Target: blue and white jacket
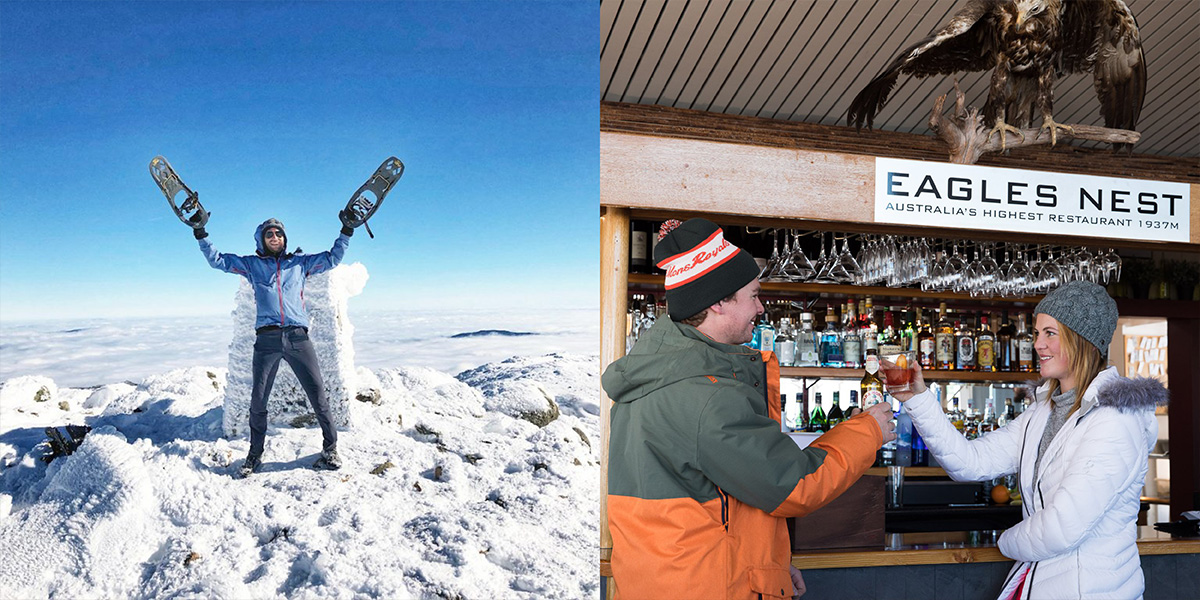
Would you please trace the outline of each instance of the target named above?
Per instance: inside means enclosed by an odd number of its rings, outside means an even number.
[[[282,224],[272,218],[258,226],[254,234],[258,255],[242,256],[218,252],[206,238],[199,240],[199,247],[212,268],[244,276],[253,288],[257,312],[255,329],[271,325],[308,327],[309,321],[304,302],[304,283],[308,276],[327,271],[338,265],[341,261],[349,242],[349,237],[343,233],[336,239],[331,250],[311,255],[300,253],[287,253],[285,232],[285,249],[277,256],[269,255],[264,246],[262,235],[265,227],[276,227],[283,231]]]

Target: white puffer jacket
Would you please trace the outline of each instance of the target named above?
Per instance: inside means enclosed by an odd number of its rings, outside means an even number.
[[[1011,424],[968,442],[945,417],[931,390],[907,400],[907,410],[934,456],[955,481],[980,481],[1019,472],[1024,520],[1002,534],[997,543],[1002,554],[1016,561],[998,597],[1007,599],[1026,575],[1021,599],[1102,598],[1140,598],[1145,587],[1136,542],[1140,497],[1148,465],[1147,457],[1158,437],[1154,406],[1167,403],[1167,392],[1157,380],[1143,378],[1125,379],[1111,367],[1099,373],[1085,393],[1079,410],[1069,417],[1040,458],[1037,450],[1050,414],[1050,401],[1045,398],[1049,383],[1037,388],[1037,401]],[[1031,478],[1038,460],[1038,480]]]

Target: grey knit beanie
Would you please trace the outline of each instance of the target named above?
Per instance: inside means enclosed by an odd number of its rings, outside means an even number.
[[[1072,281],[1052,291],[1037,306],[1033,314],[1047,314],[1081,336],[1097,348],[1103,357],[1107,357],[1110,344],[1117,325],[1118,313],[1115,301],[1109,297],[1104,288],[1094,283],[1086,281]]]

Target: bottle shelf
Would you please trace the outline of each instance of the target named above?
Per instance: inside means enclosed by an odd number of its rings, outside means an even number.
[[[987,372],[948,370],[923,370],[922,374],[925,381],[948,381],[970,383],[1022,383],[1039,378],[1039,374],[1035,372]],[[780,367],[782,377],[797,378],[861,379],[865,374],[865,369],[813,367]]]
[[[989,297],[973,297],[969,294],[950,292],[929,292],[916,288],[901,288],[834,284],[776,282],[767,281],[761,283],[763,291],[767,293],[794,294],[826,294],[834,296],[870,296],[878,298],[914,298],[936,300],[953,300],[975,302],[1014,304],[1029,304],[1034,305],[1041,300],[1042,296],[1019,297],[1015,298]],[[630,285],[663,287],[664,283],[664,275],[630,273],[627,278]]]

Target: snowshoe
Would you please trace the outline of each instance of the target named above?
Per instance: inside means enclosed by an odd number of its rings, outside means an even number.
[[[240,478],[247,478],[252,474],[260,471],[262,466],[261,457],[257,456],[249,455],[245,460],[239,470],[239,474]]]
[[[342,466],[342,462],[336,449],[321,451],[320,457],[313,463],[313,469],[326,470],[339,470]]]
[[[384,198],[402,175],[404,171],[404,164],[394,156],[385,160],[371,177],[355,192],[345,208],[340,214],[343,224],[348,227],[355,228],[366,223],[369,218],[377,211]],[[368,225],[367,230],[369,235],[373,238],[373,234]]]
[[[210,213],[203,208],[198,199],[198,194],[184,184],[164,157],[157,156],[149,163],[149,169],[156,183],[164,194],[178,218],[187,225],[195,229],[203,228],[207,222]],[[180,192],[184,192],[185,198],[181,204],[176,205],[176,198]]]

